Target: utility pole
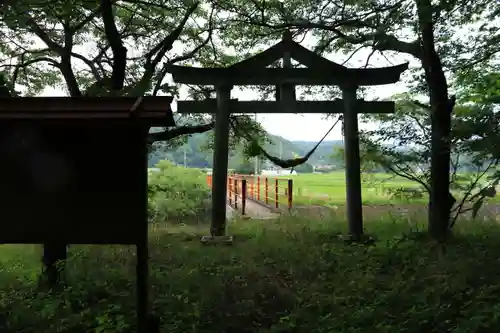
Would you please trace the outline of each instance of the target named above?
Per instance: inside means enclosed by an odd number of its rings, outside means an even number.
[[[259,157],[258,155],[254,157],[254,175],[258,175],[259,173]],[[257,112],[254,117],[255,122],[257,122]]]
[[[187,155],[186,146],[184,146],[184,166],[186,169],[187,165]]]
[[[281,160],[283,157],[283,143],[281,140],[279,143],[279,154]],[[280,168],[278,170],[280,175],[283,170],[283,168],[279,167]]]

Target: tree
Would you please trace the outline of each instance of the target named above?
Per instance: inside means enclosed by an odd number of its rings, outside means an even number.
[[[166,73],[163,63],[180,61],[189,58],[207,44],[212,32],[210,26],[202,27],[186,26],[191,15],[206,15],[195,2],[187,8],[166,17],[165,13],[168,8],[150,3],[136,3],[124,1],[119,5],[109,0],[103,0],[99,3],[58,1],[49,3],[42,1],[34,1],[19,3],[8,3],[2,8],[4,38],[1,52],[4,57],[2,67],[8,75],[11,91],[21,90],[26,95],[35,95],[48,86],[64,86],[70,96],[84,96],[125,95],[140,96],[148,94],[155,95],[162,91],[168,91],[168,87],[162,83]],[[44,261],[49,284],[58,283],[58,274],[54,274],[56,261],[66,260],[66,244],[44,244]],[[167,52],[171,50],[175,41],[179,39],[183,30],[190,34],[195,45],[189,52],[165,61]],[[182,131],[186,133],[211,128],[211,122],[197,127],[185,127]],[[154,133],[151,137],[167,139],[181,130]],[[127,46],[131,41],[135,41],[141,55],[132,55]],[[145,34],[155,38],[143,40]],[[81,52],[77,49],[87,48],[86,52]],[[152,40],[160,41],[153,45]],[[209,37],[200,37],[205,33]],[[171,32],[166,34],[162,30]],[[78,60],[80,66],[75,65]]]
[[[0,66],[7,78],[7,86],[13,94],[26,96],[37,95],[49,86],[64,89],[71,96],[139,96],[178,93],[177,88],[166,84],[167,65],[197,60],[201,65],[223,63],[231,59],[219,50],[212,36],[216,30],[213,8],[201,6],[198,1],[173,0],[160,2],[154,0],[136,1],[128,0],[122,1],[102,0],[98,2],[78,1],[56,1],[33,0],[18,2],[10,1],[4,2],[1,8],[2,45]],[[179,126],[150,133],[150,144],[164,140],[171,144],[182,144],[182,136],[209,131],[213,128],[212,115],[178,116]],[[55,261],[66,259],[66,244],[45,244],[44,258],[48,268],[55,268]],[[241,116],[239,121],[258,134],[263,133],[262,128],[248,117]],[[210,96],[211,91],[192,88],[190,92],[195,98]],[[176,42],[183,43],[179,51],[173,50]]]
[[[449,78],[478,64],[486,66],[498,57],[500,50],[498,30],[499,21],[494,19],[500,11],[495,0],[453,0],[434,2],[430,0],[375,1],[297,1],[286,3],[277,0],[260,2],[251,1],[235,6],[230,2],[221,0],[217,4],[228,13],[226,26],[236,28],[226,35],[239,48],[247,48],[273,40],[282,29],[292,29],[299,38],[309,33],[317,38],[316,51],[322,53],[338,50],[354,53],[364,48],[371,49],[366,66],[376,52],[386,57],[386,53],[407,54],[420,63],[420,67],[414,71],[414,78],[421,77],[413,91],[424,92],[428,96],[431,130],[429,220],[428,231],[435,239],[443,240],[448,233],[449,210],[441,209],[449,205],[448,196],[449,191],[451,116],[456,101],[449,93]],[[467,35],[459,32],[464,28],[468,29]],[[244,35],[255,37],[245,39]],[[244,27],[248,24],[248,29],[234,27]]]
[[[295,168],[295,171],[297,171],[297,173],[311,173],[315,170],[314,169],[312,165],[308,163],[305,163]]]
[[[387,115],[371,115],[364,120],[377,122],[378,126],[373,130],[366,130],[361,132],[361,138],[363,167],[374,169],[380,168],[394,176],[405,178],[419,185],[419,190],[411,188],[386,189],[394,194],[413,196],[431,192],[430,173],[429,167],[431,154],[431,124],[427,109],[411,101],[405,93],[399,97],[396,114]],[[496,116],[491,104],[480,105],[474,104],[464,105],[460,103],[456,106],[452,121],[451,152],[452,161],[451,168],[450,187],[457,201],[451,211],[452,215],[448,226],[451,228],[461,213],[472,210],[475,217],[485,198],[495,195],[495,187],[499,181],[499,177],[494,171],[500,163],[499,154],[493,148],[500,138],[500,128],[497,122],[493,121]],[[473,135],[476,139],[470,140]]]
[[[233,171],[237,174],[249,175],[253,175],[255,171],[254,166],[251,161],[247,158],[244,158],[237,168]]]
[[[102,96],[106,95],[135,96],[166,94],[178,94],[178,87],[169,85],[166,79],[168,65],[197,61],[202,64],[223,65],[233,58],[223,54],[214,39],[214,34],[218,29],[213,8],[206,9],[197,1],[172,0],[167,2],[147,1],[125,1],[118,3],[108,0],[101,0],[100,3],[53,1],[48,5],[46,1],[34,0],[20,3],[7,2],[2,10],[3,46],[0,52],[3,58],[0,66],[9,79],[8,85],[14,93],[28,96],[40,94],[47,87],[61,88],[71,96]],[[213,119],[209,114],[177,116],[180,126],[151,133],[149,142],[168,141],[172,144],[179,144],[174,139],[191,134],[209,131],[213,128]],[[214,95],[214,91],[192,87],[189,94],[196,99]],[[176,42],[182,42],[182,48],[174,47]]]

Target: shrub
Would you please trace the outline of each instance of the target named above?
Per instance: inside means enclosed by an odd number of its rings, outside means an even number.
[[[244,160],[234,171],[235,174],[243,174],[250,175],[255,173],[255,165],[249,160]]]
[[[207,199],[210,194],[210,190],[206,182],[206,175],[198,169],[186,168],[174,165],[168,161],[160,161],[156,166],[158,170],[151,172],[149,176],[148,193],[148,210],[150,222],[164,222],[176,220],[182,222],[197,220],[204,215],[206,215]]]

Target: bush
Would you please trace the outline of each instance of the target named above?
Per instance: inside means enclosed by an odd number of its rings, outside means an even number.
[[[247,160],[245,160],[239,165],[235,168],[234,172],[235,174],[246,175],[253,175],[255,172],[255,166],[251,161]]]
[[[296,167],[295,170],[298,173],[310,173],[314,172],[314,168],[311,164],[307,163],[305,163]]]
[[[210,194],[210,190],[206,182],[206,175],[198,169],[186,168],[174,165],[167,161],[160,161],[156,166],[159,170],[151,172],[149,176],[148,193],[148,210],[150,222],[166,222],[175,220],[181,222],[199,220],[206,215],[207,199]]]

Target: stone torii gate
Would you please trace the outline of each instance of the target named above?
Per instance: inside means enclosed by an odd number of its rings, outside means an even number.
[[[229,123],[230,113],[244,114],[267,113],[342,113],[344,120],[345,163],[347,210],[347,218],[351,237],[358,239],[363,233],[359,143],[357,114],[362,113],[393,113],[395,109],[394,101],[366,101],[357,99],[357,87],[362,86],[372,86],[396,83],[402,74],[408,67],[408,63],[390,67],[380,68],[350,69],[335,63],[316,54],[293,41],[291,32],[285,31],[281,42],[250,58],[225,68],[209,68],[170,66],[168,70],[176,83],[199,85],[213,85],[216,89],[216,99],[207,99],[200,101],[178,101],[178,112],[182,114],[197,113],[215,113],[215,148],[213,162],[213,183],[211,237],[225,236],[226,214]],[[295,97],[295,85],[336,85],[342,89],[342,98],[331,101],[297,101]],[[234,85],[273,85],[277,86],[276,101],[239,101],[229,96]],[[265,68],[278,59],[283,59],[283,68]],[[292,68],[291,58],[308,67],[306,68]]]

